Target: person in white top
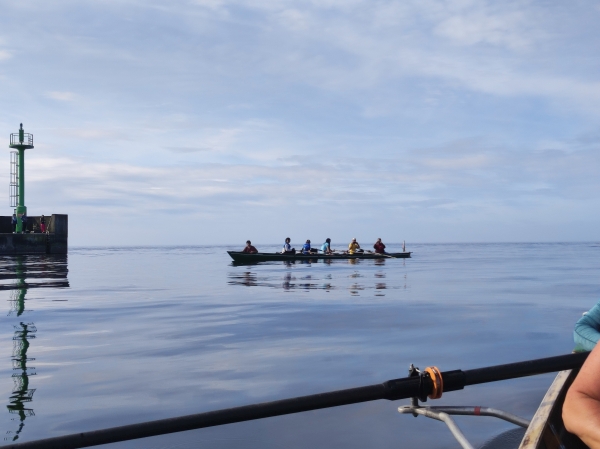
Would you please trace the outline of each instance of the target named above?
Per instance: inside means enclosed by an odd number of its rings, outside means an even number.
[[[286,238],[281,253],[284,254],[295,254],[295,249],[291,247],[290,243],[291,241],[290,237]]]

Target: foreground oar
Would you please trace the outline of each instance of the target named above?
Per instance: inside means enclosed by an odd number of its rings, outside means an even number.
[[[427,375],[396,379],[373,385],[244,406],[185,416],[123,426],[4,446],[1,448],[14,449],[73,449],[196,429],[332,407],[382,399],[393,400],[403,399],[431,394],[434,388],[434,380]],[[466,386],[577,368],[581,366],[589,354],[586,352],[463,371],[459,370],[441,372],[443,392],[459,390]]]

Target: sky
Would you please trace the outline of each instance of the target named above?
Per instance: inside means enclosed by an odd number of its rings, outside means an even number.
[[[320,244],[327,236],[342,247],[353,237],[369,244],[378,237],[391,242],[459,242],[596,241],[600,223],[600,4],[586,1],[356,0],[116,0],[38,1],[2,2],[0,37],[0,133],[6,140],[4,169],[0,169],[0,183],[6,186],[4,215],[9,215],[9,136],[21,124],[33,135],[35,148],[26,152],[26,203],[29,215],[68,213],[71,246],[224,244],[277,243],[289,236],[297,246],[307,239]]]

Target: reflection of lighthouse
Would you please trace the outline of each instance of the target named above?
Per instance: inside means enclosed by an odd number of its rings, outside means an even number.
[[[33,323],[27,323],[21,322],[14,327],[12,363],[14,372],[12,376],[14,384],[13,391],[7,406],[9,413],[18,415],[19,425],[11,441],[17,440],[23,428],[26,417],[35,415],[33,409],[25,407],[25,403],[32,401],[32,397],[35,389],[29,389],[29,376],[35,375],[35,368],[27,366],[27,363],[35,359],[28,358],[27,354],[30,344],[29,340],[35,337],[37,330]],[[27,292],[27,285],[25,281],[26,271],[23,262],[23,256],[17,256],[15,267],[16,282],[11,293],[11,301],[12,305],[9,315],[16,313],[17,318],[25,312],[25,299]]]
[[[23,256],[16,256],[15,272],[16,282],[12,287],[10,302],[12,307],[9,312],[9,316],[15,312],[17,316],[21,316],[25,310],[25,298],[27,291],[27,285],[25,281],[26,271],[23,262]]]
[[[31,402],[35,389],[29,389],[29,376],[35,375],[35,368],[26,366],[28,362],[36,359],[27,358],[27,351],[30,345],[29,340],[35,338],[36,326],[32,323],[26,323],[21,322],[19,326],[15,326],[15,333],[13,337],[13,357],[12,355],[13,368],[16,372],[12,375],[14,383],[14,387],[7,406],[9,413],[18,415],[20,422],[12,441],[17,440],[23,428],[26,417],[35,415],[33,409],[25,407],[25,403]]]
[[[12,419],[19,422],[17,431],[7,431],[5,440],[17,441],[24,427],[25,419],[30,416],[35,416],[32,408],[26,407],[32,400],[35,389],[31,389],[29,383],[31,376],[36,374],[35,369],[27,364],[35,359],[27,357],[31,339],[35,338],[37,330],[35,325],[24,318],[24,314],[32,311],[26,309],[27,293],[30,288],[69,288],[67,257],[62,255],[18,255],[1,258],[0,261],[0,290],[11,290],[10,297],[11,306],[8,313],[9,317],[19,317],[19,321],[14,321],[13,350],[12,358],[14,387],[7,406],[9,413],[19,416]],[[9,280],[8,284],[1,281],[5,279]]]

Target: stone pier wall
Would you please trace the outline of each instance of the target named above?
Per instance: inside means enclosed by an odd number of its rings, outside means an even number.
[[[41,217],[32,216],[28,216],[27,233],[15,234],[12,231],[11,216],[0,216],[0,254],[66,254],[68,251],[68,215],[64,214],[53,214],[49,216],[45,216],[48,234],[41,234],[39,225]]]

